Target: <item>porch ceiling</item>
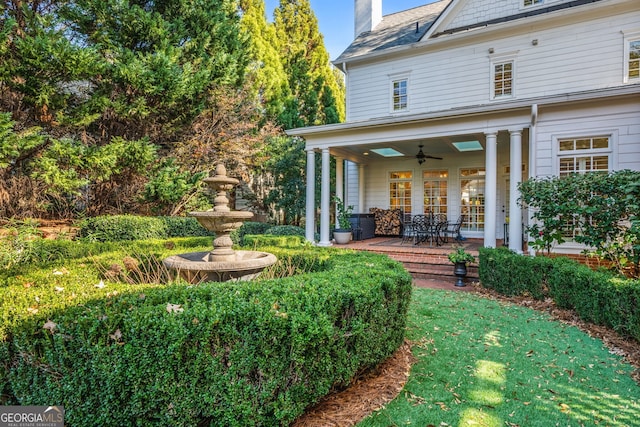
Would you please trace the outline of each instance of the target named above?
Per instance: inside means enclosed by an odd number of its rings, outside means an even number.
[[[439,157],[445,157],[448,155],[458,154],[460,152],[453,146],[453,142],[478,141],[482,144],[484,150],[485,138],[484,134],[469,134],[465,135],[457,135],[454,137],[445,137],[421,139],[410,139],[399,141],[388,141],[361,143],[346,146],[332,147],[330,151],[332,155],[342,157],[357,163],[366,163],[370,161],[388,158],[374,152],[371,149],[391,148],[402,154],[402,157],[414,158],[420,149],[418,145],[423,145],[422,150],[425,155],[431,155]]]

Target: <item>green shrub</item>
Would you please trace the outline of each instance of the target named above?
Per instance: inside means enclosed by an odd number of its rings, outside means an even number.
[[[356,373],[379,364],[402,343],[411,291],[411,277],[400,264],[381,255],[324,248],[303,247],[295,250],[268,248],[281,259],[290,258],[295,264],[311,266],[315,271],[282,279],[232,283],[210,283],[193,286],[182,285],[119,287],[100,289],[94,287],[95,279],[82,280],[76,301],[69,301],[67,292],[47,294],[47,306],[37,313],[26,314],[32,298],[17,284],[11,303],[5,300],[3,318],[11,324],[10,333],[0,334],[4,343],[0,349],[11,395],[3,400],[19,404],[45,405],[54,402],[65,405],[67,426],[137,425],[180,426],[208,425],[288,425],[308,407],[335,387],[346,386]]]
[[[608,271],[594,271],[584,265],[565,257],[554,258],[525,256],[516,254],[504,248],[495,249],[480,248],[479,274],[482,285],[495,290],[505,295],[521,295],[527,293],[538,299],[548,297],[552,298],[558,307],[574,310],[581,319],[593,323],[607,326],[626,336],[632,337],[640,341],[640,280],[623,279]]]
[[[213,234],[201,226],[194,217],[151,217],[128,215],[108,215],[88,218],[79,222],[78,237],[91,241],[123,241],[153,239],[160,239],[178,237],[212,236]]]
[[[267,223],[248,221],[250,222],[244,222],[240,228],[235,230],[231,233],[231,237],[233,242],[242,246],[245,245],[244,240],[244,236],[248,234],[253,235],[265,234],[266,230],[272,227],[272,225]]]
[[[135,240],[154,239],[167,237],[167,227],[166,223],[156,217],[148,217],[129,215],[108,215],[83,219],[79,224],[78,237],[86,239],[90,241],[118,241]]]
[[[209,231],[199,224],[195,217],[177,217],[163,216],[159,217],[166,225],[167,237],[171,238],[174,237],[186,237],[209,236],[213,236],[215,233]]]
[[[506,248],[480,248],[479,274],[481,283],[486,287],[510,296],[528,294],[537,299],[544,299],[544,284],[547,271],[550,267],[548,258],[541,257],[531,257],[518,254]]]
[[[244,246],[249,247],[264,246],[287,247],[295,247],[304,245],[306,241],[305,238],[297,235],[271,235],[267,234],[263,235],[250,235],[248,234],[244,236]]]
[[[278,226],[274,226],[269,228],[263,233],[276,236],[298,236],[305,237],[305,230],[301,227],[289,225],[282,225]]]

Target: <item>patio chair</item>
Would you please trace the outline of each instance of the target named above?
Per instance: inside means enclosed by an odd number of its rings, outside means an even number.
[[[466,219],[465,215],[460,215],[456,222],[451,223],[447,223],[447,224],[441,231],[442,238],[445,243],[448,241],[448,236],[454,237],[457,242],[467,240],[461,235],[460,230],[462,225]]]
[[[439,213],[441,214],[434,214],[433,219],[433,230],[434,238],[436,245],[440,245],[446,241],[446,237],[445,232],[448,226],[448,219],[446,214]]]
[[[417,233],[413,223],[412,218],[410,214],[404,214],[402,224],[402,236],[401,245],[408,241],[416,242],[417,237]]]

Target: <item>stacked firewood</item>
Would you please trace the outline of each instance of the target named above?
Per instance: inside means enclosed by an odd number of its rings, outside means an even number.
[[[401,234],[402,214],[402,209],[390,209],[370,208],[370,213],[374,213],[375,223],[375,234],[382,236],[398,236]]]

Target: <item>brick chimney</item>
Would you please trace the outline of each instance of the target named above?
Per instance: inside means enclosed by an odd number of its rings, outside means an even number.
[[[354,38],[357,38],[361,33],[373,30],[382,20],[382,0],[355,0],[355,7],[354,11],[355,21],[355,27]]]

